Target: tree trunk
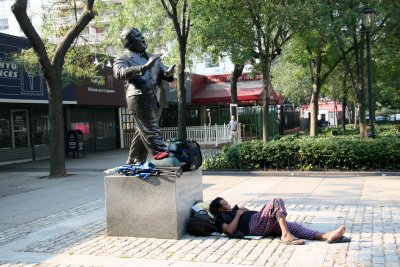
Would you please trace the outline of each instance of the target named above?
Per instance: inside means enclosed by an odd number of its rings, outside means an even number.
[[[244,65],[236,64],[235,63],[234,69],[232,74],[231,85],[231,102],[234,104],[238,104],[237,87],[237,83],[243,71]]]
[[[359,97],[357,98],[359,110],[359,121],[360,127],[359,131],[361,139],[362,138],[366,138],[368,137],[366,119],[366,113],[365,96],[364,92],[361,92]]]
[[[359,125],[359,129],[360,137],[363,138],[367,138],[368,136],[366,118],[366,113],[365,94],[365,90],[360,89],[360,91],[357,97],[357,103],[359,110],[358,109]],[[363,88],[364,84],[362,80],[360,83],[360,87]]]
[[[178,138],[181,139],[186,139],[186,99],[185,76],[185,54],[186,48],[180,48],[180,63],[178,66],[177,88],[178,100]]]
[[[268,99],[266,103],[265,101],[263,104],[263,142],[268,142],[269,136],[268,130],[269,128],[269,106]],[[263,92],[265,93],[269,92],[267,91],[269,90],[265,91]]]
[[[369,137],[368,136],[366,120],[366,110],[365,101],[361,102],[363,103],[358,103],[359,107],[359,120],[360,128],[359,133],[360,131],[360,137],[365,138]]]
[[[358,116],[358,109],[359,111],[358,103],[355,103],[354,105],[353,122],[354,120],[353,129],[356,129],[357,128]]]
[[[313,84],[313,88],[310,105],[311,109],[310,120],[310,136],[313,137],[317,136],[318,134],[318,103],[319,93],[320,89],[317,82],[314,82]]]
[[[61,70],[57,71],[53,71],[51,79],[46,79],[46,83],[48,88],[49,102],[49,119],[51,123],[50,126],[50,142],[51,146],[50,161],[50,171],[49,178],[65,177],[67,174],[65,166],[65,144],[63,106],[62,85]]]
[[[264,67],[263,70],[263,87],[264,85],[263,92],[263,142],[268,142],[269,136],[268,132],[269,126],[269,96],[270,72],[268,57],[266,57],[265,69]]]
[[[358,74],[358,83],[359,87],[357,99],[359,107],[359,118],[360,128],[359,130],[361,139],[362,138],[367,138],[368,136],[366,121],[366,106],[365,101],[366,99],[365,94],[366,94],[364,78],[364,40],[365,34],[362,34],[360,42],[359,53],[358,58],[359,62],[358,67],[359,67]]]
[[[177,90],[178,100],[178,138],[182,139],[186,139],[186,99],[185,76],[185,65],[186,55],[187,41],[189,34],[191,23],[188,12],[188,4],[187,0],[183,0],[181,8],[181,12],[177,10],[179,0],[175,1],[169,1],[161,0],[161,3],[165,11],[167,16],[172,20],[179,44],[180,58],[180,64],[178,64]]]
[[[346,130],[346,117],[347,99],[348,89],[346,85],[346,74],[343,79],[343,88],[342,105],[342,128],[345,133]]]
[[[311,76],[312,84],[312,92],[310,104],[311,111],[310,118],[310,137],[314,137],[318,135],[318,104],[320,91],[322,84],[321,76],[322,64],[322,45],[320,41],[317,48],[316,55],[313,54],[309,48],[308,48],[310,67]]]
[[[337,104],[337,100],[335,97],[334,102],[334,127],[337,128],[338,126],[338,113]],[[328,116],[328,120],[329,122],[329,118]]]
[[[342,98],[342,128],[345,133],[346,130],[346,117],[347,101],[347,94],[344,94]]]

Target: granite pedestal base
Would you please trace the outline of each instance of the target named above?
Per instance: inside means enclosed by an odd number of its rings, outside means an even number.
[[[174,239],[178,239],[186,233],[186,228],[190,213],[190,209],[195,200],[203,200],[202,185],[202,171],[200,167],[198,170],[183,173],[180,177],[173,175],[168,175],[152,176],[144,180],[134,176],[111,175],[105,177],[105,196],[107,219],[107,234],[111,236],[121,236]]]

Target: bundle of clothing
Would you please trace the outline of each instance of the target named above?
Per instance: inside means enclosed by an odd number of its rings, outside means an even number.
[[[151,176],[157,176],[163,174],[171,175],[179,177],[181,176],[182,172],[179,168],[175,169],[176,168],[164,168],[156,167],[153,163],[146,161],[138,165],[128,164],[124,165],[103,171],[107,174],[112,174],[116,173],[127,176],[134,176],[139,177],[143,179],[146,179]]]

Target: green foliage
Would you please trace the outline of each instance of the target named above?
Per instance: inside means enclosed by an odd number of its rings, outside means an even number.
[[[400,96],[399,92],[400,84],[400,29],[398,26],[400,22],[400,16],[396,15],[389,18],[387,22],[387,27],[377,34],[377,41],[372,42],[373,46],[372,51],[374,61],[373,68],[374,86],[375,96],[378,103],[377,107],[387,108],[395,110],[396,109],[400,109]]]
[[[400,137],[400,125],[398,124],[391,124],[393,125],[387,124],[383,124],[385,125],[380,125],[377,127],[376,128],[376,132],[378,136],[387,137]]]
[[[242,5],[242,1],[228,0],[224,1],[214,0],[209,1],[199,0],[192,1],[192,7],[191,11],[193,24],[193,33],[191,41],[192,48],[198,56],[203,56],[204,52],[212,55],[214,59],[218,58],[223,55],[228,55],[234,63],[242,64],[252,56],[253,43],[249,40],[253,40],[253,32],[250,19],[246,11]]]
[[[66,85],[74,81],[78,78],[83,78],[87,77],[101,81],[103,81],[98,84],[104,84],[104,77],[98,74],[98,67],[92,63],[93,59],[93,52],[91,52],[92,47],[86,46],[82,46],[78,48],[73,48],[68,51],[64,59],[65,62],[63,68],[63,84]],[[28,49],[23,49],[18,53],[12,55],[15,61],[24,68],[27,72],[35,74],[39,73],[39,63],[38,58],[34,52],[32,48]],[[54,44],[46,43],[46,49],[48,54],[50,58],[54,56],[56,47]],[[102,67],[106,64],[107,58],[102,59],[101,55],[97,55],[100,65],[98,66]]]
[[[400,135],[400,125],[398,124],[384,124],[382,125],[378,125],[375,127],[376,133],[378,137],[399,137]],[[344,132],[342,128],[321,128],[319,129],[321,134],[326,137],[333,136],[351,136],[355,137],[359,132],[358,128],[347,127],[345,131]]]
[[[77,22],[81,14],[77,14],[76,1],[65,1],[62,3],[55,3],[43,7],[43,9],[34,11],[32,14],[35,20],[41,18],[41,26],[34,29],[39,33],[45,46],[47,55],[52,62],[57,49],[63,39]],[[64,59],[62,80],[64,85],[74,81],[78,78],[83,78],[87,77],[101,81],[102,76],[98,75],[98,68],[104,66],[109,58],[97,55],[100,65],[99,67],[93,64],[93,59],[96,53],[102,53],[106,50],[99,44],[95,44],[89,43],[84,30],[75,40],[69,49]],[[37,74],[39,71],[39,63],[38,58],[33,49],[23,49],[18,53],[12,55],[15,61],[20,65],[28,72]],[[96,14],[100,6],[104,5],[103,1],[97,0],[95,6],[94,11]],[[60,22],[64,23],[60,26]]]
[[[221,154],[209,158],[203,163],[204,169],[277,169],[281,170],[288,169],[315,170],[379,170],[400,169],[400,139],[397,137],[385,137],[374,139],[361,139],[355,136],[338,136],[334,137],[330,136],[317,138],[288,136],[283,138],[266,143],[258,141],[245,142],[236,146],[232,146],[223,150]]]
[[[285,100],[290,103],[293,103],[296,108],[302,105],[309,104],[311,96],[311,92],[310,88],[312,88],[311,79],[309,78],[309,74],[308,70],[301,65],[290,61],[286,56],[291,54],[291,52],[286,53],[286,51],[291,51],[292,43],[294,42],[289,42],[281,57],[279,61],[272,65],[271,69],[272,79],[275,91],[282,93],[285,96]]]
[[[151,53],[164,53],[163,62],[168,65],[179,62],[179,48],[174,28],[170,19],[167,17],[160,0],[143,1],[135,0],[127,0],[111,7],[111,12],[109,5],[105,6],[101,8],[99,17],[106,16],[110,13],[115,15],[109,18],[110,22],[109,26],[106,32],[106,37],[103,46],[108,47],[112,47],[112,54],[116,55],[123,51],[124,49],[121,43],[120,36],[123,29],[127,27],[129,28],[134,27],[142,32],[146,40],[148,47],[147,51]],[[165,50],[166,46],[170,47],[170,51]],[[182,1],[179,1],[180,6]]]

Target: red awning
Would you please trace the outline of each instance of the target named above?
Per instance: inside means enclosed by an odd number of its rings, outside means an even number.
[[[212,82],[210,83],[206,83],[204,87],[196,94],[192,98],[193,104],[201,105],[205,105],[223,103],[231,103],[230,82]],[[261,80],[250,80],[246,81],[239,81],[237,85],[238,87],[238,102],[251,102],[255,101],[260,102],[263,97],[263,85]],[[270,103],[273,104],[277,103],[278,97],[273,90],[270,94]]]
[[[342,104],[338,102],[335,103],[334,101],[319,101],[319,105],[318,109],[319,111],[323,111],[334,112],[336,108],[337,113],[342,111]],[[303,113],[312,111],[311,110],[311,107],[307,105],[305,105],[301,107],[301,109]]]

